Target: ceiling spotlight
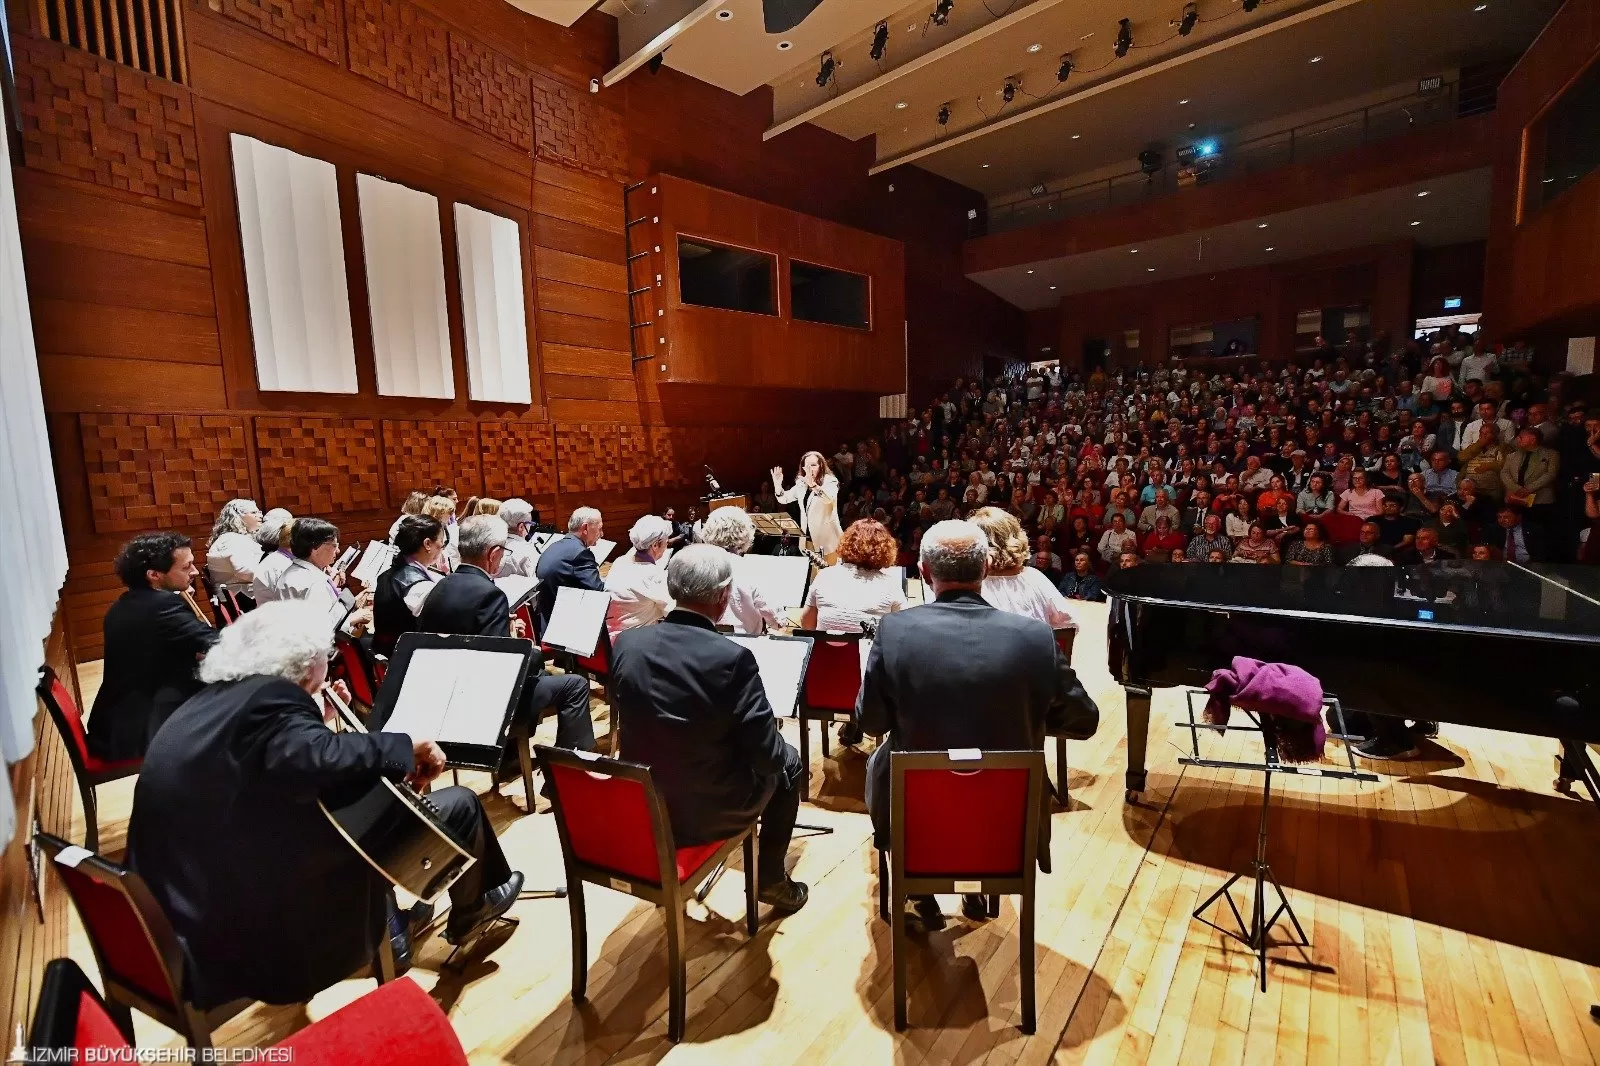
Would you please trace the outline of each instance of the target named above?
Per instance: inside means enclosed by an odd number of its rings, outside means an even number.
[[[1196,3],[1190,2],[1185,6],[1178,25],[1178,32],[1180,36],[1187,37],[1193,30],[1198,21],[1198,12]]]
[[[1487,3],[1476,5],[1473,9],[1475,13],[1480,13],[1488,9],[1488,5]]]
[[[1309,62],[1313,64],[1320,63],[1323,59],[1323,55],[1315,55],[1309,58]]]
[[[650,58],[647,63],[648,72],[653,75],[658,73],[664,63],[665,49],[661,52]]]
[[[1245,13],[1253,13],[1258,7],[1262,0],[1243,0],[1242,8]]]
[[[990,163],[982,163],[980,168],[986,169],[990,167]]]
[[[872,43],[869,54],[873,61],[881,61],[884,56],[889,36],[889,29],[887,20],[879,22],[874,32]]]
[[[1130,254],[1139,254],[1139,249],[1137,248],[1130,249]]]
[[[1157,269],[1153,266],[1149,267],[1147,267],[1147,272],[1153,272]]]
[[[1001,92],[1004,103],[1008,104],[1013,101],[1017,90],[1017,86],[1015,82],[1007,79]]]
[[[1183,98],[1178,101],[1180,106],[1187,106],[1190,102],[1190,98]]]
[[[1133,45],[1133,37],[1130,20],[1126,18],[1120,20],[1118,33],[1115,41],[1114,50],[1115,56],[1120,59],[1124,57]]]
[[[1431,191],[1429,190],[1422,190],[1416,194],[1418,198],[1423,198],[1429,196]]]
[[[1043,45],[1037,42],[1029,45],[1025,50],[1030,54],[1036,54],[1042,51]]]
[[[1049,287],[1051,291],[1055,291],[1058,287],[1059,286],[1054,285],[1050,285]]]
[[[1275,251],[1274,246],[1266,246],[1265,251],[1270,252]]]
[[[1257,224],[1257,229],[1263,229],[1268,228],[1269,224],[1268,222],[1261,222]]]
[[[951,106],[947,103],[941,105],[937,114],[937,121],[940,126],[944,126],[948,124],[951,116]]]
[[[1193,122],[1188,123],[1188,128],[1192,130],[1197,127],[1197,123]]]
[[[831,55],[831,51],[827,51],[822,55],[818,72],[815,79],[816,83],[819,87],[826,87],[833,78],[838,64]]]
[[[1025,272],[1030,275],[1031,275],[1035,272],[1034,269],[1030,268]]]
[[[1065,82],[1070,76],[1074,69],[1074,65],[1069,55],[1063,55],[1060,61],[1060,65],[1057,72],[1058,83]]]
[[[895,106],[897,110],[905,110],[908,106],[908,102],[903,100],[897,102]]]
[[[731,9],[723,8],[717,12],[716,17],[722,21],[729,21],[734,17],[734,13]]]
[[[937,0],[930,18],[933,24],[940,26],[946,25],[954,7],[954,0]]]
[[[1077,133],[1071,135],[1071,140],[1077,140],[1081,138],[1081,134]]]
[[[1422,224],[1420,220],[1415,220],[1410,223],[1410,226],[1414,227],[1419,226]]]

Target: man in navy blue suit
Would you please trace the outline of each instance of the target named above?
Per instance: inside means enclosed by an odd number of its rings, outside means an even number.
[[[595,557],[590,550],[603,536],[603,516],[594,508],[580,507],[573,512],[569,520],[567,535],[551,543],[542,554],[536,568],[536,575],[540,582],[538,594],[538,621],[541,634],[547,628],[559,587],[570,587],[603,592],[604,586]]]

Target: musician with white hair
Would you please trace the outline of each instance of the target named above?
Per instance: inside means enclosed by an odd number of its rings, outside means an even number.
[[[510,534],[506,542],[506,550],[496,577],[520,576],[534,579],[539,558],[528,538],[533,528],[534,509],[528,501],[520,498],[510,498],[501,503],[497,515],[506,522]]]
[[[262,560],[263,552],[253,535],[263,522],[263,515],[255,501],[247,499],[233,499],[223,506],[213,526],[206,553],[206,571],[211,583],[219,593],[229,589],[238,597],[249,599],[254,567]]]
[[[541,634],[547,627],[559,587],[569,587],[602,592],[604,587],[596,559],[590,549],[603,538],[603,517],[600,511],[590,507],[579,507],[570,515],[567,535],[550,543],[539,558],[536,568],[536,575],[540,582],[538,594],[538,621]]]
[[[628,535],[634,551],[613,563],[605,580],[605,587],[611,596],[606,619],[608,634],[614,639],[622,630],[661,621],[674,606],[667,588],[667,572],[662,560],[666,557],[673,532],[672,523],[661,517],[646,514],[634,524]]]
[[[740,580],[735,576],[728,608],[721,622],[734,626],[737,633],[759,635],[763,632],[763,627],[780,628],[785,624],[767,602],[758,588]],[[735,556],[746,555],[754,542],[755,530],[751,517],[742,509],[737,507],[722,507],[710,512],[699,534],[700,541],[720,548]]]
[[[317,799],[356,796],[383,780],[423,785],[445,769],[445,755],[432,740],[395,733],[332,732],[325,723],[322,698],[334,630],[326,612],[306,601],[265,604],[224,629],[199,668],[205,687],[178,709],[151,741],[137,782],[128,832],[128,864],[140,874],[173,926],[189,960],[187,995],[196,1006],[208,1009],[242,997],[280,1005],[301,1002],[362,969],[374,959],[391,902],[387,881],[364,860],[321,811]],[[524,878],[510,870],[477,796],[465,787],[445,787],[428,796],[448,831],[477,860],[452,887],[446,939],[457,944],[470,939],[515,902]]]

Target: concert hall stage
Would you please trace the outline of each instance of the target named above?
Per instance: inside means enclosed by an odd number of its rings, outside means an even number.
[[[1275,781],[1270,858],[1312,943],[1307,958],[1284,946],[1274,950],[1267,992],[1258,992],[1253,955],[1189,916],[1192,909],[1253,856],[1260,802],[1260,774],[1179,766],[1178,692],[1158,691],[1152,716],[1148,788],[1139,807],[1124,805],[1124,695],[1105,670],[1104,606],[1073,604],[1084,625],[1074,658],[1104,714],[1098,737],[1071,747],[1071,808],[1053,815],[1053,873],[1038,880],[1038,1035],[1017,1030],[1016,911],[1008,901],[997,920],[975,926],[946,899],[947,929],[914,939],[908,1032],[893,1032],[888,926],[876,919],[875,865],[861,794],[865,755],[813,746],[814,800],[800,820],[835,827],[832,836],[797,836],[795,876],[812,886],[808,907],[745,938],[742,877],[722,878],[704,908],[690,904],[687,1035],[680,1046],[668,1044],[664,928],[646,902],[589,887],[589,1002],[569,1000],[568,911],[564,901],[522,901],[511,940],[452,979],[437,972],[449,949],[435,938],[422,945],[411,975],[445,1008],[474,1063],[891,1063],[1400,1063],[1600,1062],[1600,1027],[1588,1014],[1600,990],[1600,919],[1593,887],[1600,879],[1600,821],[1591,802],[1554,793],[1554,740],[1447,725],[1418,761],[1379,766],[1377,785],[1293,777]],[[487,804],[511,860],[536,886],[561,879],[559,848],[550,814],[522,815],[520,782]],[[252,1008],[217,1032],[219,1046],[267,1045],[372,986],[348,980],[302,1008]],[[133,781],[101,789],[102,848],[121,851]],[[140,1046],[176,1043],[173,1034],[136,1013]],[[70,951],[90,975],[98,972],[75,916]],[[82,667],[85,704],[92,702],[100,665]],[[462,774],[463,783],[486,791],[487,775]],[[1242,759],[1250,735],[1229,734]]]

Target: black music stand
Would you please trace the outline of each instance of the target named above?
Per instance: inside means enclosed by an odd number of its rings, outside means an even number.
[[[1180,765],[1258,771],[1265,774],[1255,857],[1247,871],[1236,872],[1194,910],[1191,916],[1250,949],[1258,958],[1260,987],[1263,992],[1267,989],[1267,955],[1270,931],[1286,915],[1299,939],[1288,944],[1303,950],[1312,946],[1266,857],[1272,774],[1277,773],[1371,782],[1378,782],[1378,776],[1357,769],[1353,752],[1346,743],[1347,769],[1333,769],[1315,765],[1282,762],[1278,756],[1276,717],[1241,709],[1254,725],[1214,725],[1195,719],[1195,698],[1206,694],[1193,688],[1185,692],[1192,755],[1180,757]],[[1201,731],[1221,732],[1259,732],[1263,740],[1263,762],[1255,763],[1203,758],[1200,749]],[[1253,877],[1254,887],[1250,921],[1246,922],[1231,893],[1232,886],[1246,877]],[[1337,698],[1326,694],[1323,700],[1324,713],[1331,711],[1338,728],[1332,737],[1345,741],[1357,739],[1347,734],[1342,707]],[[1238,928],[1226,928],[1204,916],[1219,899],[1226,901]],[[1279,899],[1270,916],[1266,915],[1266,890],[1269,883]]]

